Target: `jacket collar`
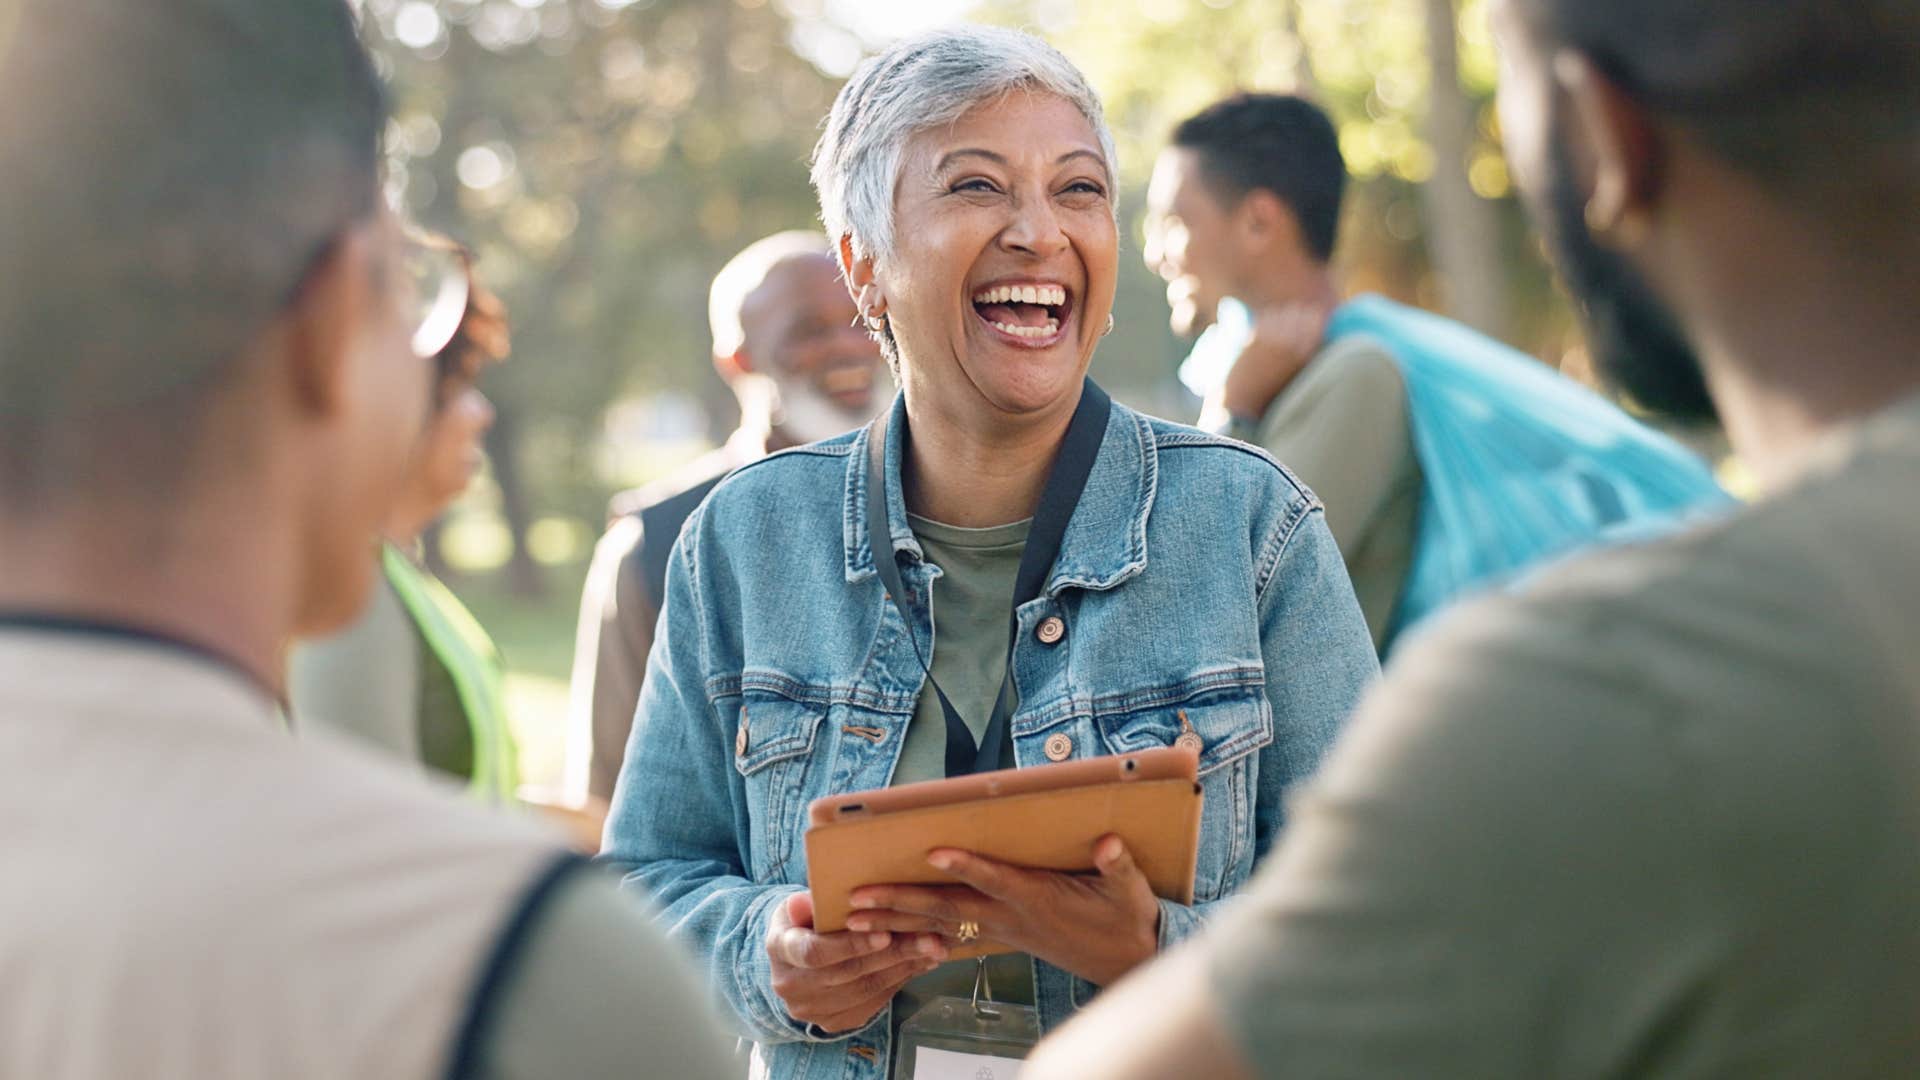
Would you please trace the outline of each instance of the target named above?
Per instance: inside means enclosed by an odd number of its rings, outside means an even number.
[[[1113,588],[1143,571],[1147,564],[1146,529],[1157,486],[1157,458],[1152,431],[1145,418],[1115,401],[1093,469],[1063,538],[1061,553],[1049,577],[1046,592],[1053,596],[1069,586],[1098,591]],[[868,446],[876,431],[877,421],[857,434],[848,455],[845,484],[844,531],[846,581],[853,583],[877,576],[866,530]],[[893,437],[886,448],[885,496],[893,548],[921,561],[926,556],[910,528],[901,483],[902,441]],[[897,395],[889,412],[889,432],[899,432],[906,422],[904,395]]]

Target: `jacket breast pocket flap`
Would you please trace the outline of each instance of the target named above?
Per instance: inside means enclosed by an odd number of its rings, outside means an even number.
[[[1103,737],[1112,753],[1123,753],[1199,742],[1199,774],[1202,778],[1232,762],[1272,744],[1274,733],[1270,705],[1259,687],[1197,694],[1183,701],[1101,716],[1097,719]]]
[[[750,691],[742,698],[735,744],[734,764],[741,776],[751,776],[775,764],[811,754],[820,724],[828,710],[827,706],[798,701],[778,695]]]

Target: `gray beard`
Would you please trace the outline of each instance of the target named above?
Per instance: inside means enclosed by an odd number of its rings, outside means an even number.
[[[773,424],[790,438],[800,443],[810,443],[838,436],[868,423],[876,412],[891,400],[883,380],[877,380],[873,393],[873,408],[866,410],[847,409],[816,391],[804,381],[773,378],[775,394],[772,411]]]

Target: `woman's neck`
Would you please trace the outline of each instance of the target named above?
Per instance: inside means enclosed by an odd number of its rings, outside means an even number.
[[[924,518],[964,528],[985,528],[1020,521],[1033,516],[1073,414],[1077,399],[1041,417],[986,430],[975,430],[934,417],[917,416],[909,400],[910,439],[903,457],[903,489],[908,510]]]

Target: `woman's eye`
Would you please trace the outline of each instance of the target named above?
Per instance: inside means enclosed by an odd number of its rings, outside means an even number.
[[[1068,186],[1066,190],[1068,193],[1090,195],[1104,197],[1105,189],[1100,185],[1092,181],[1076,181]]]
[[[973,178],[958,182],[951,188],[955,192],[981,192],[990,193],[997,190],[990,181],[980,178]]]

